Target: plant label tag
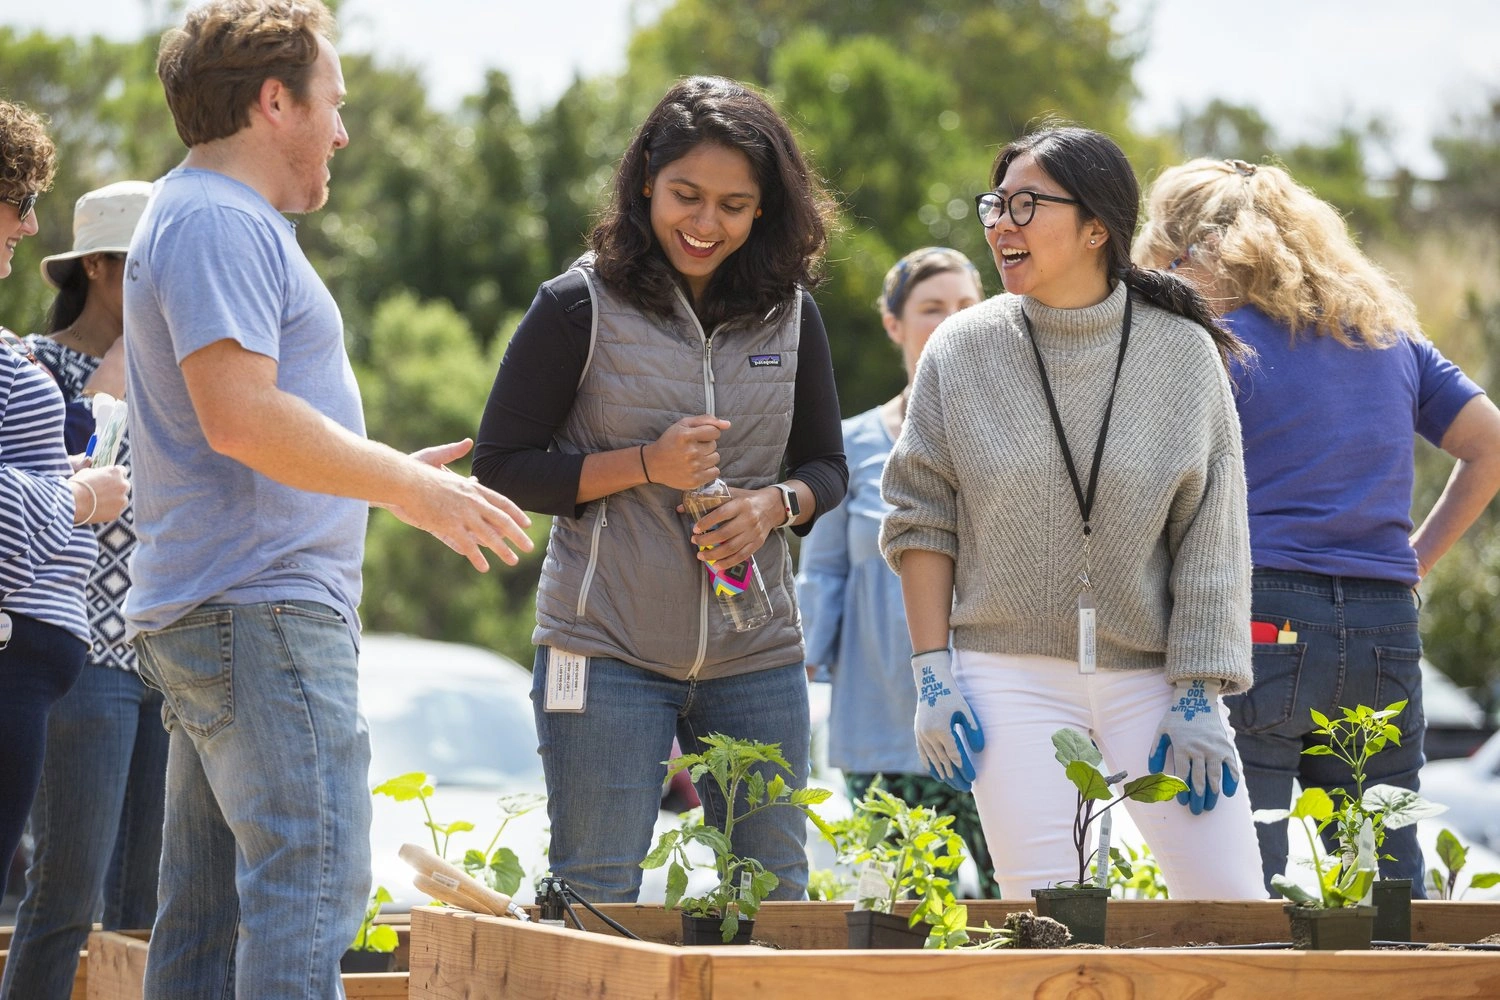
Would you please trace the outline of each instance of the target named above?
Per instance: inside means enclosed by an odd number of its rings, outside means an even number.
[[[1096,670],[1096,606],[1091,590],[1086,589],[1080,592],[1078,599],[1078,655],[1079,673],[1084,674],[1093,674]]]
[[[749,871],[742,871],[740,879],[739,892],[739,899],[745,902],[749,902],[752,897],[752,877]]]
[[[554,647],[548,647],[546,686],[544,709],[548,712],[583,712],[585,708],[588,661],[586,656],[566,652]]]
[[[13,629],[13,623],[11,618],[6,612],[0,611],[0,650],[5,649],[12,637]]]
[[[894,864],[869,861],[861,868],[855,895],[857,900],[884,900],[890,893],[894,870]]]

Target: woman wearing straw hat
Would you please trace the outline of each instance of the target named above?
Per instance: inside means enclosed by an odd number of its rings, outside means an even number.
[[[72,991],[78,955],[93,922],[100,919],[106,929],[150,927],[154,916],[161,839],[167,735],[160,721],[162,696],[141,682],[133,649],[125,639],[120,607],[129,585],[128,558],[135,545],[133,509],[127,506],[118,518],[95,525],[99,556],[88,579],[87,596],[91,644],[80,679],[50,710],[41,780],[29,819],[36,846],[0,991],[0,998],[66,999]],[[151,194],[150,183],[124,180],[87,193],[75,203],[73,248],[41,261],[42,277],[57,290],[43,333],[25,338],[39,361],[53,373],[68,405],[67,452],[82,454],[94,425],[89,396],[102,392],[118,398],[124,395],[122,296],[126,252],[135,226]],[[122,440],[116,462],[127,463],[126,443]]]

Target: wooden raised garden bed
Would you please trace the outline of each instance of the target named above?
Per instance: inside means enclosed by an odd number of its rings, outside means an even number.
[[[96,931],[89,936],[87,1000],[141,1000],[148,947],[147,932],[110,932]],[[406,971],[409,946],[409,926],[398,922],[396,927],[400,941],[396,954],[396,973],[344,974],[342,980],[347,1000],[404,1000],[408,996]],[[402,916],[378,919],[383,923],[406,919]],[[86,996],[75,991],[75,999]]]
[[[1192,944],[1245,945],[1288,940],[1289,932],[1281,902],[1112,901],[1107,941],[1116,948],[1018,951],[844,951],[846,903],[767,903],[757,917],[753,938],[774,947],[679,947],[680,916],[659,906],[604,905],[601,910],[647,940],[635,942],[609,932],[587,933],[433,907],[412,911],[411,1000],[501,1000],[507,998],[574,1000],[790,1000],[810,997],[892,996],[907,1000],[966,997],[1036,998],[1040,1000],[1214,1000],[1315,996],[1322,1000],[1364,1000],[1381,994],[1410,998],[1500,997],[1500,951],[1425,951],[1321,952],[1184,947]],[[1416,903],[1413,907],[1413,939],[1467,944],[1500,931],[1500,903]],[[1019,902],[970,902],[970,923],[1000,925],[1006,914],[1032,905]],[[603,926],[585,914],[585,925]]]

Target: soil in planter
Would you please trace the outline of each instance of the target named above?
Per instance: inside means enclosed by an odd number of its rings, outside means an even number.
[[[340,959],[340,973],[387,973],[395,971],[395,952],[380,952],[350,949],[346,951]]]
[[[848,947],[852,949],[919,949],[924,947],[928,934],[926,923],[920,923],[914,928],[910,926],[907,917],[868,910],[851,910],[845,914],[848,931]]]

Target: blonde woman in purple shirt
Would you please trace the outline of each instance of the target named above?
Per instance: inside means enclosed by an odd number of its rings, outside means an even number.
[[[1417,609],[1412,589],[1470,525],[1500,488],[1500,413],[1484,393],[1422,335],[1414,306],[1393,280],[1360,252],[1338,213],[1277,166],[1201,158],[1163,172],[1148,194],[1148,223],[1135,247],[1137,262],[1172,269],[1198,286],[1234,333],[1257,352],[1254,360],[1232,366],[1244,442],[1253,567],[1254,688],[1227,699],[1253,808],[1285,808],[1294,778],[1304,787],[1349,788],[1349,770],[1330,756],[1304,756],[1303,749],[1327,741],[1314,734],[1310,708],[1333,716],[1338,708],[1408,702],[1397,722],[1404,738],[1369,761],[1366,781],[1417,789],[1424,732]],[[1419,434],[1459,460],[1446,489],[1415,531],[1410,518],[1413,476],[1412,434]],[[1382,877],[1411,879],[1414,896],[1423,897],[1423,861],[1413,826],[1386,832]],[[1264,879],[1286,870],[1287,835],[1285,824],[1258,824]]]

